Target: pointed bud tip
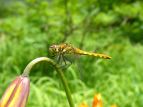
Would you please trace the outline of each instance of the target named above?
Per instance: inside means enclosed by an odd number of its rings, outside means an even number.
[[[24,75],[20,76],[19,76],[14,80],[13,81],[8,87],[5,92],[0,101],[0,107],[7,107],[5,106],[14,107],[25,107],[28,97],[30,88],[30,81],[28,77],[26,76],[22,76]]]

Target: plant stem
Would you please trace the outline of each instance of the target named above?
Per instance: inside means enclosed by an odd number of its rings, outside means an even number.
[[[74,105],[71,95],[70,89],[69,89],[67,81],[64,75],[62,70],[58,64],[51,59],[46,57],[41,57],[37,58],[33,60],[28,64],[24,70],[23,74],[21,75],[28,76],[30,72],[34,65],[40,62],[45,61],[53,65],[53,66],[56,70],[59,75],[65,90],[66,94],[70,107],[74,107]]]

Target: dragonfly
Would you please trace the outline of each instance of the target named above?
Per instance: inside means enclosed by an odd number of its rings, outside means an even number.
[[[111,59],[111,56],[109,56],[105,54],[98,53],[85,51],[75,47],[70,44],[66,43],[62,43],[62,44],[55,45],[51,45],[49,48],[50,55],[51,54],[54,58],[56,56],[57,63],[61,63],[61,61],[64,61],[65,65],[67,64],[67,57],[65,56],[70,55],[84,55],[96,57],[106,59]],[[71,64],[73,63],[71,62],[70,62]]]

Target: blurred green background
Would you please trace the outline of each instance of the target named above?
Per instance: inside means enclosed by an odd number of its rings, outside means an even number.
[[[48,47],[53,44],[65,43],[69,43],[84,50],[105,53],[113,57],[111,60],[106,60],[83,56],[79,60],[80,66],[76,63],[69,67],[64,73],[66,75],[72,94],[75,103],[77,107],[82,101],[87,102],[90,106],[94,95],[98,93],[102,95],[104,107],[108,107],[115,103],[119,107],[143,107],[143,0],[40,0],[0,0],[0,96],[1,96],[10,82],[17,76],[21,74],[26,65],[33,59],[42,56],[48,56]],[[30,75],[31,85],[30,96],[28,102],[27,107],[68,107],[68,103],[60,79],[52,67],[44,62],[35,66]],[[79,68],[82,72],[80,77]]]

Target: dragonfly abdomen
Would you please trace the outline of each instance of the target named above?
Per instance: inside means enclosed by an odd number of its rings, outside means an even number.
[[[78,49],[76,49],[75,53],[78,54],[83,55],[87,55],[101,58],[107,59],[111,59],[111,57],[107,55],[98,53],[88,52]]]
[[[102,58],[107,59],[111,59],[111,57],[104,54],[95,53],[91,53],[91,56],[93,56]]]

